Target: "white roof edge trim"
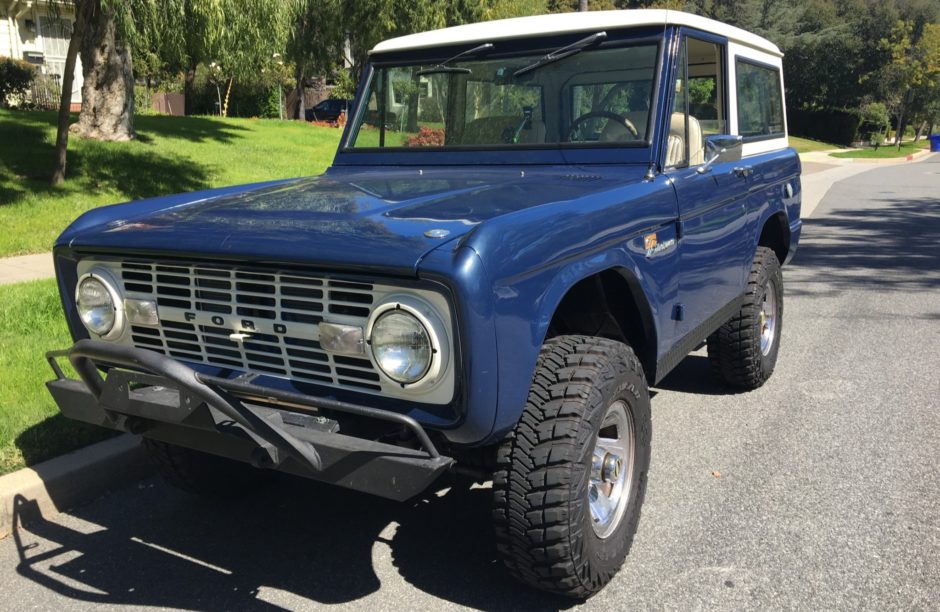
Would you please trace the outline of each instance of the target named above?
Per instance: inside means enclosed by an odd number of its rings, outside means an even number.
[[[783,55],[776,45],[764,38],[731,25],[697,15],[673,10],[651,9],[634,9],[550,14],[475,23],[418,33],[385,40],[374,47],[369,53],[381,53],[476,42],[488,42],[573,32],[611,30],[651,26],[683,26],[714,34],[779,57]]]

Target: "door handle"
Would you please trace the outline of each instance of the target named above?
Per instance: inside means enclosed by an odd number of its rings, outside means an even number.
[[[733,170],[734,174],[740,178],[746,178],[751,175],[752,175],[754,170],[752,166],[743,166],[739,167],[735,167]]]

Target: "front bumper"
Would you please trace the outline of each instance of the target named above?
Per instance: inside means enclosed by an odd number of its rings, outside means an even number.
[[[64,417],[135,434],[250,463],[258,467],[283,471],[396,500],[404,500],[418,494],[454,464],[454,459],[440,455],[421,425],[408,416],[364,406],[271,389],[252,384],[248,378],[225,379],[200,374],[170,358],[152,351],[98,341],[80,340],[70,350],[48,353],[47,358],[57,378],[46,384]],[[334,415],[350,416],[360,420],[388,423],[409,435],[419,449],[342,434]],[[59,359],[68,357],[80,380],[67,378],[57,363]],[[108,368],[107,377],[101,376],[101,365]]]

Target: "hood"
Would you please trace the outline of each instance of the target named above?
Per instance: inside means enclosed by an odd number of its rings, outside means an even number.
[[[495,169],[463,168],[418,170],[414,168],[333,170],[323,176],[164,197],[98,209],[80,218],[60,238],[57,244],[85,250],[126,250],[179,256],[254,260],[260,262],[308,263],[339,269],[385,269],[412,275],[424,254],[446,242],[464,236],[486,220],[535,206],[573,200],[642,177],[643,169],[622,167],[602,172],[568,167],[534,170],[504,167]]]

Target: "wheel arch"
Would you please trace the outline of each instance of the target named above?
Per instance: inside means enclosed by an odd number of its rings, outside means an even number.
[[[655,373],[657,349],[657,334],[652,311],[641,283],[632,271],[622,266],[613,266],[587,275],[570,284],[554,305],[549,322],[544,331],[543,342],[555,336],[577,334],[603,337],[624,342],[633,348],[642,365],[648,379],[652,380]]]
[[[782,211],[778,211],[769,215],[763,222],[756,246],[768,247],[774,251],[780,264],[783,265],[787,258],[791,247],[791,232],[786,214]]]

